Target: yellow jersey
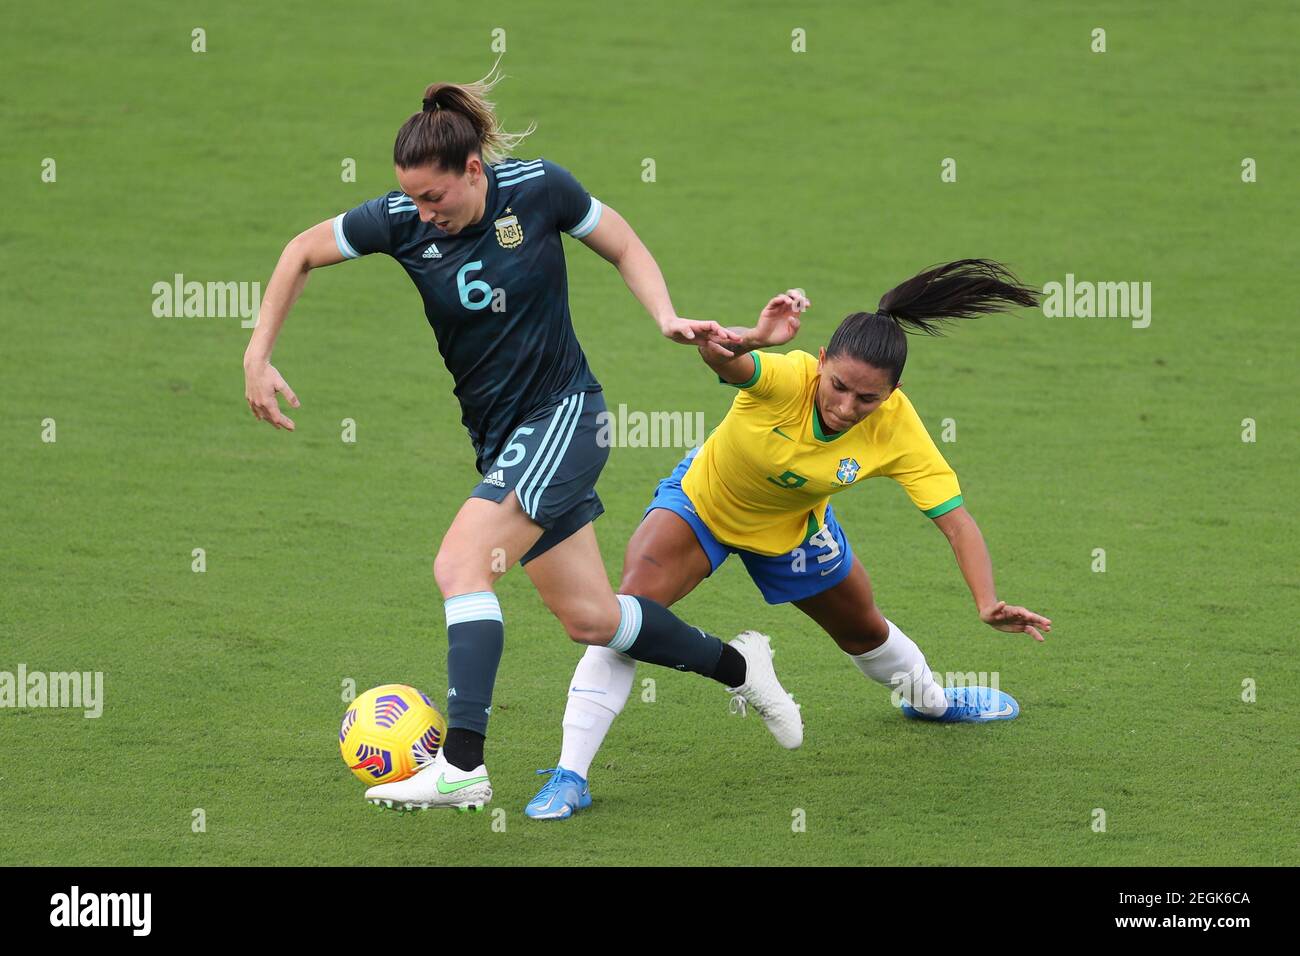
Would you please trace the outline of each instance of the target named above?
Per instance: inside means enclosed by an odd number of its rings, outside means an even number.
[[[748,382],[742,383],[725,420],[709,435],[684,476],[682,486],[703,521],[722,544],[770,556],[789,553],[825,526],[825,512],[830,496],[874,476],[888,476],[901,484],[917,507],[928,517],[935,518],[963,504],[956,475],[937,449],[908,398],[898,388],[867,417],[842,433],[826,434],[814,401],[818,384],[817,357],[797,349],[786,354],[753,351],[755,373]]]

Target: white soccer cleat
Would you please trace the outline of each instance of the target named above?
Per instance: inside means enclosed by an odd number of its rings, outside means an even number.
[[[729,642],[745,659],[747,667],[745,683],[739,687],[727,689],[734,694],[733,706],[739,701],[742,716],[746,705],[757,711],[779,744],[786,749],[797,749],[803,741],[803,725],[799,707],[781,685],[776,675],[772,662],[773,653],[768,636],[755,631],[745,631]]]
[[[397,810],[419,810],[435,808],[452,808],[460,810],[480,810],[491,800],[492,792],[485,766],[481,765],[472,771],[463,771],[448,762],[440,748],[435,758],[415,774],[405,780],[374,786],[367,790],[365,796],[368,801],[382,808]]]

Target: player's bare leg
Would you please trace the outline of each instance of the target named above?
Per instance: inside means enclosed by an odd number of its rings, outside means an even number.
[[[608,578],[592,524],[588,524],[523,567],[546,606],[561,623],[572,640],[585,645],[607,645],[618,627],[621,616],[620,606]]]
[[[619,611],[618,631],[626,629],[628,613],[666,607],[694,589],[712,568],[688,525],[674,514],[657,508],[643,521],[625,553],[624,576],[618,596],[608,589],[594,533],[590,525],[525,566],[540,594],[574,640],[588,645],[571,682],[564,720],[564,742],[558,766],[539,772],[553,775],[525,810],[531,818],[563,819],[591,804],[586,778],[590,763],[631,691],[638,647],[622,653],[600,634],[609,627],[609,599]],[[793,703],[776,680],[766,643],[739,639],[721,649],[725,656],[709,675],[730,686],[756,684],[754,694],[779,724],[768,726],[785,746],[797,745],[802,739],[801,726],[786,726],[799,717]],[[671,665],[667,659],[640,658]],[[735,676],[721,674],[729,666]]]
[[[563,741],[558,765],[543,773],[552,773],[550,780],[524,810],[535,819],[565,818],[590,805],[589,768],[613,723],[626,704],[634,681],[636,660],[605,646],[591,643],[577,665],[569,687],[563,722]],[[648,598],[668,607],[695,588],[710,572],[709,562],[690,527],[679,516],[663,509],[654,509],[640,524],[626,548],[620,593]],[[531,570],[546,555],[527,566]]]
[[[869,577],[859,559],[854,555],[852,569],[848,576],[836,586],[811,597],[795,601],[794,605],[819,624],[844,652],[852,656],[865,654],[884,644],[889,636],[888,623],[875,604]]]
[[[663,604],[675,603],[693,591],[711,572],[710,560],[690,526],[681,516],[665,508],[655,508],[648,513],[630,541],[625,554],[623,580],[620,589],[623,593],[645,595],[651,590],[664,599]],[[768,728],[785,748],[792,749],[802,744],[802,719],[792,698],[776,681],[771,665],[772,652],[767,636],[754,631],[744,631],[728,645],[745,659],[747,666],[745,684],[726,682],[737,698],[750,704],[759,712]]]
[[[660,602],[642,595],[623,593],[615,594],[608,582],[593,526],[589,524],[526,564],[526,570],[547,607],[554,613],[574,641],[591,646],[604,646],[635,659],[701,674],[726,684],[728,675],[745,681],[745,656],[733,656],[719,640],[680,620]],[[673,586],[684,587],[690,581],[677,581]]]
[[[693,591],[711,572],[710,562],[693,531],[684,519],[667,509],[657,508],[647,514],[626,546],[620,589],[621,593],[644,596],[670,607]]]
[[[515,565],[544,532],[523,510],[513,490],[500,503],[481,498],[469,498],[462,505],[442,540],[434,564],[434,576],[444,599],[492,589],[499,578]]]
[[[869,577],[855,555],[853,569],[845,580],[824,592],[793,603],[825,630],[866,677],[899,693],[905,714],[933,720],[973,722],[1010,718],[1018,715],[1018,706],[1008,694],[985,688],[951,688],[946,691],[935,681],[929,666],[918,646],[892,622],[886,619],[875,605]]]
[[[434,576],[445,600],[448,631],[448,735],[433,761],[409,779],[369,788],[365,797],[380,807],[403,810],[435,808],[480,809],[490,800],[492,792],[483,758],[483,746],[491,704],[491,695],[504,641],[504,628],[500,607],[493,590],[496,581],[528,551],[541,535],[543,530],[526,515],[513,491],[500,502],[474,497],[464,502],[443,539],[434,563]]]

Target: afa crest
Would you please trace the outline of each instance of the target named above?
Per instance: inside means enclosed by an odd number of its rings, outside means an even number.
[[[517,216],[509,215],[495,220],[496,237],[499,244],[506,249],[512,249],[521,245],[524,239],[523,228]]]
[[[855,459],[849,458],[845,458],[840,461],[836,474],[837,479],[843,484],[847,484],[851,483],[855,480],[860,469],[859,463]]]

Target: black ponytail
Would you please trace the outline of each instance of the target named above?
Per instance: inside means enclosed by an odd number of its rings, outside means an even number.
[[[988,259],[961,259],[925,270],[893,288],[882,297],[875,313],[854,313],[845,318],[832,337],[826,349],[827,358],[845,355],[890,373],[895,386],[899,380],[907,357],[906,332],[940,335],[945,321],[1006,311],[1015,306],[1035,306],[1038,302],[1038,292],[1022,284],[1004,265]]]

